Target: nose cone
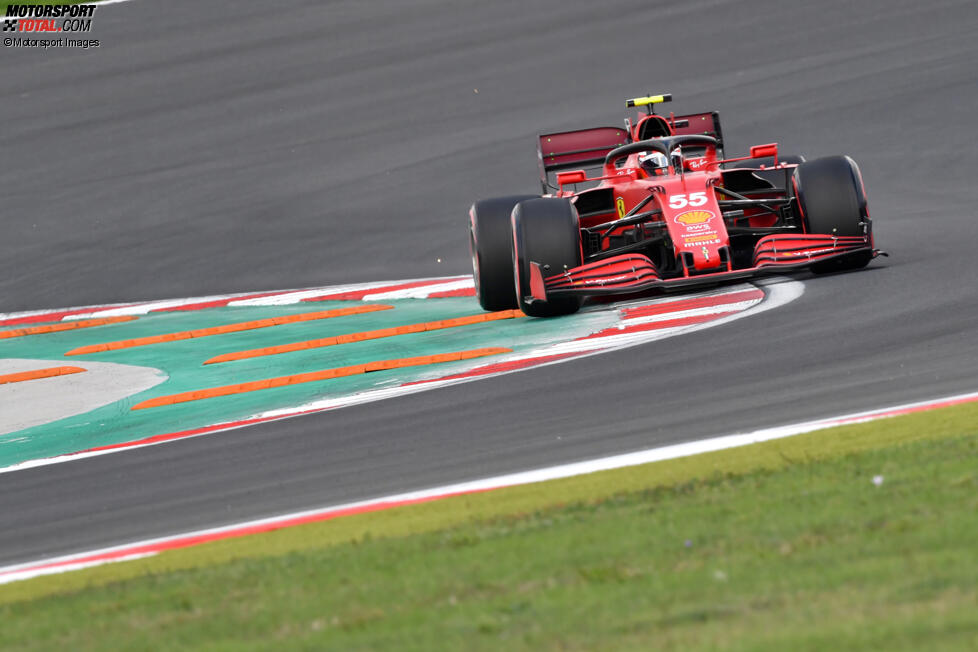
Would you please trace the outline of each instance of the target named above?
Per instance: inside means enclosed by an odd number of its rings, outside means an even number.
[[[717,211],[706,209],[695,209],[677,213],[672,221],[675,225],[673,239],[677,255],[685,254],[688,263],[690,255],[696,272],[719,271],[723,264],[719,252],[720,248],[726,244],[727,236],[722,220]]]

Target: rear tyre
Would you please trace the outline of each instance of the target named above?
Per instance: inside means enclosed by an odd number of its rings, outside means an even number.
[[[512,256],[512,226],[511,215],[514,207],[521,201],[537,197],[532,195],[520,195],[476,201],[470,209],[470,245],[475,289],[480,304],[486,311],[496,311],[516,308],[518,304],[514,286],[514,268]]]
[[[858,167],[849,156],[833,156],[821,158],[801,164],[794,170],[793,183],[806,233],[842,236],[863,236],[870,233],[870,223],[867,207],[867,202]],[[872,251],[867,251],[840,258],[821,262],[812,266],[812,271],[818,274],[862,268],[872,260]]]
[[[536,317],[550,317],[574,313],[581,307],[581,298],[576,296],[554,297],[547,301],[525,301],[526,297],[532,297],[530,285],[530,263],[539,263],[544,277],[549,276],[580,265],[582,261],[579,220],[576,210],[568,199],[541,198],[520,202],[513,211],[513,255],[515,270],[515,285],[519,307],[526,315]]]

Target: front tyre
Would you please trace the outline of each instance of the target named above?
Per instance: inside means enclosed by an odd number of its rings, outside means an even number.
[[[470,209],[470,245],[475,289],[480,304],[486,311],[496,311],[516,308],[518,304],[514,288],[514,269],[512,255],[512,228],[511,215],[514,207],[521,201],[537,197],[532,195],[519,195],[481,200],[474,203]]]
[[[793,183],[806,233],[839,236],[871,236],[871,225],[868,213],[866,196],[857,164],[847,156],[831,156],[801,163],[794,171]],[[869,263],[873,256],[871,250],[814,264],[811,269],[818,274],[862,268]]]
[[[513,236],[513,255],[515,270],[515,284],[519,306],[526,315],[536,317],[550,317],[574,313],[581,307],[581,298],[574,296],[553,297],[546,301],[527,301],[532,295],[530,284],[530,263],[539,263],[544,278],[582,264],[579,218],[576,210],[568,199],[540,198],[521,202],[512,212]]]

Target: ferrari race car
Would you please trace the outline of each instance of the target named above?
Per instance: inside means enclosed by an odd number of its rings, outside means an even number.
[[[801,156],[779,156],[777,144],[753,145],[748,156],[724,158],[719,115],[715,112],[666,117],[655,113],[654,105],[673,99],[667,94],[628,99],[626,107],[648,107],[633,123],[626,118],[624,128],[604,127],[540,135],[538,145],[542,195],[519,195],[477,201],[470,209],[470,242],[476,291],[483,309],[494,311],[519,307],[526,315],[544,317],[574,313],[586,296],[636,293],[654,289],[684,288],[804,268],[819,273],[862,268],[881,252],[875,249],[866,197],[858,165],[848,156],[833,156],[807,161]]]

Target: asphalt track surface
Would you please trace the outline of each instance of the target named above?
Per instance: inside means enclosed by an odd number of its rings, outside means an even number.
[[[152,447],[0,476],[0,564],[385,494],[978,389],[978,276],[974,178],[978,163],[975,108],[978,104],[978,8],[973,1],[749,2],[285,2],[250,6],[227,0],[193,3],[138,1],[102,8],[95,15],[101,48],[81,51],[1,49],[3,235],[0,239],[0,311],[465,273],[469,268],[464,215],[473,198],[536,190],[535,133],[620,122],[623,99],[649,91],[674,93],[676,111],[720,110],[730,153],[777,139],[785,152],[852,155],[862,166],[879,246],[893,254],[862,272],[807,280],[803,297],[776,311],[643,347],[421,394]]]

